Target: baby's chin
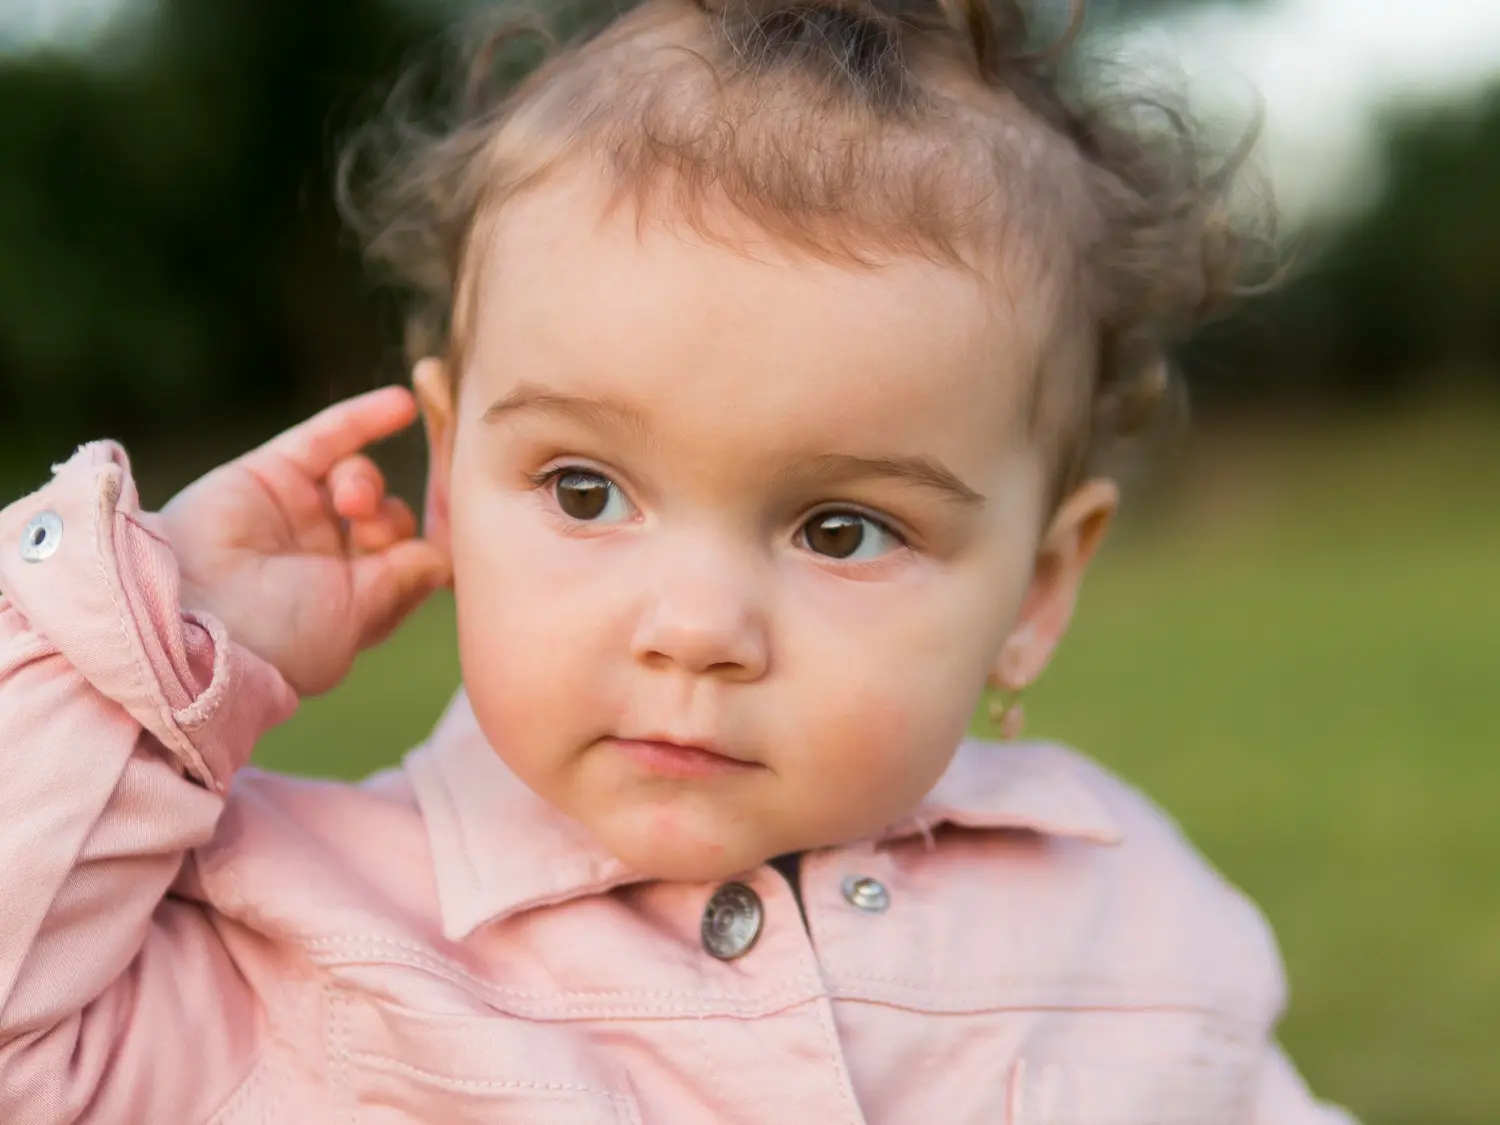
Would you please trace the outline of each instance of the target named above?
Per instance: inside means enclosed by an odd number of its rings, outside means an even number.
[[[714,883],[745,874],[787,849],[778,849],[771,841],[742,825],[694,824],[689,817],[664,816],[661,810],[641,811],[644,815],[616,814],[587,825],[601,844],[632,871],[647,878],[686,883]]]

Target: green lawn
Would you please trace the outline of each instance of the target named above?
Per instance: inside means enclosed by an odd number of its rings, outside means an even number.
[[[1372,424],[1338,436],[1297,429],[1275,443],[1201,439],[1191,488],[1162,516],[1130,526],[1100,563],[1065,651],[1030,705],[1034,731],[1066,739],[1093,754],[1161,800],[1224,871],[1258,900],[1279,931],[1293,981],[1293,1007],[1284,1031],[1288,1047],[1319,1091],[1356,1109],[1369,1125],[1491,1125],[1500,1120],[1500,770],[1494,714],[1500,675],[1500,414],[1473,412],[1458,420]],[[351,776],[390,761],[423,734],[457,680],[450,603],[426,610],[384,649],[365,656],[349,683],[267,740],[260,761],[273,768]]]

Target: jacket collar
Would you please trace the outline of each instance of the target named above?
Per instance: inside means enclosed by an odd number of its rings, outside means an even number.
[[[583,827],[542,801],[508,770],[481,733],[465,694],[460,690],[428,741],[409,754],[404,765],[428,831],[444,933],[451,940],[461,940],[480,926],[534,908],[598,893],[643,880],[597,843]],[[948,770],[910,818],[885,830],[875,842],[885,843],[925,833],[944,824],[978,830],[1022,830],[1109,846],[1124,838],[1101,793],[1102,784],[1081,759],[1061,747],[1037,742],[999,744],[974,740],[963,743]]]

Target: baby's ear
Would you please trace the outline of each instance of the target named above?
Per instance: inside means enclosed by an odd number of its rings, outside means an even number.
[[[1080,486],[1060,505],[1039,545],[1033,575],[1018,618],[998,656],[990,680],[1005,691],[1020,691],[1036,681],[1047,667],[1071,621],[1084,575],[1118,508],[1118,487],[1111,481],[1096,478]]]
[[[446,552],[450,551],[449,502],[456,405],[448,366],[439,359],[429,357],[421,360],[414,366],[412,378],[414,392],[423,417],[429,452],[428,474],[424,503],[424,536]]]

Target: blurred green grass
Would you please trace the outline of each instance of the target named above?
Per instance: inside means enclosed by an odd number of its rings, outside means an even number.
[[[1494,717],[1500,665],[1500,415],[1487,408],[1341,426],[1270,426],[1201,435],[1153,516],[1126,524],[1091,578],[1077,623],[1052,672],[1028,704],[1034,731],[1077,744],[1154,795],[1223,870],[1261,904],[1280,936],[1292,980],[1292,1008],[1283,1033],[1290,1050],[1319,1093],[1357,1109],[1368,1125],[1492,1125],[1500,1119],[1500,766]],[[423,610],[389,645],[365,656],[340,690],[308,705],[259,749],[260,765],[294,772],[354,776],[391,762],[425,734],[458,680],[450,601]]]

